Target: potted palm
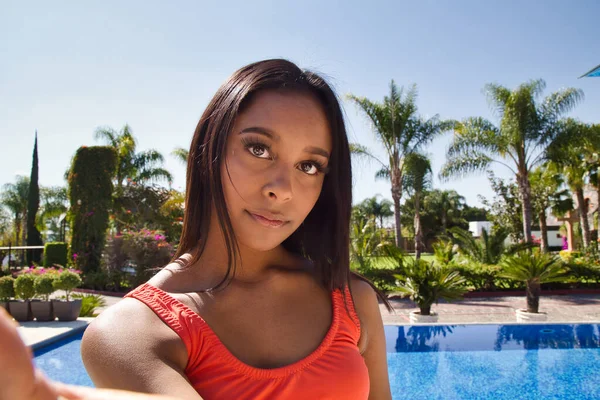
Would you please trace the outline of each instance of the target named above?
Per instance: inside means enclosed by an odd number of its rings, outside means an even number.
[[[44,300],[31,302],[31,308],[33,316],[38,322],[49,321],[53,321],[55,318],[53,311],[52,303],[49,298],[49,297],[55,290],[53,286],[54,277],[50,274],[43,274],[35,277],[34,285],[34,289],[37,295],[42,296]]]
[[[10,276],[0,277],[0,307],[5,308],[10,314],[9,304],[9,300],[15,296],[14,287],[14,279]]]
[[[67,270],[59,273],[53,281],[54,290],[64,290],[66,293],[66,300],[54,299],[52,300],[52,304],[55,316],[61,321],[73,321],[78,318],[82,305],[82,299],[70,299],[69,296],[71,291],[80,285],[81,285],[82,281],[79,275],[71,271]]]
[[[539,312],[539,303],[541,292],[541,284],[553,282],[563,282],[568,279],[565,273],[562,262],[558,257],[535,250],[520,252],[503,260],[501,264],[501,269],[500,276],[511,279],[525,282],[526,286],[526,309],[516,309],[517,322],[538,321],[543,321],[547,319],[547,314]]]
[[[34,320],[31,311],[30,301],[35,295],[35,291],[34,287],[35,275],[28,273],[19,275],[15,280],[14,285],[15,297],[19,299],[11,301],[9,305],[11,314],[15,320],[23,322],[24,321],[29,321]]]
[[[419,311],[413,311],[409,314],[411,323],[437,322],[438,318],[437,314],[431,312],[431,306],[436,303],[441,299],[449,301],[461,298],[465,291],[464,286],[465,280],[460,276],[458,272],[448,267],[441,266],[434,263],[428,263],[423,260],[415,259],[403,268],[403,275],[394,275],[398,280],[398,290],[417,304]]]

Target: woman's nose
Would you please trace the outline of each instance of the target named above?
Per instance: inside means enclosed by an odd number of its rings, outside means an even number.
[[[263,188],[263,193],[272,200],[279,202],[286,202],[292,199],[293,195],[292,183],[291,179],[291,175],[290,171],[286,168],[280,168],[272,177],[272,178]]]

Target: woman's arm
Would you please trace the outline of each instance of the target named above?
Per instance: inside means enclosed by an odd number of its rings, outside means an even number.
[[[152,310],[137,300],[133,299],[125,299],[106,310],[90,324],[83,337],[81,351],[85,366],[96,387],[166,395],[181,399],[202,400],[186,378],[184,370],[187,359],[187,351],[179,336],[161,321]]]
[[[178,400],[174,397],[130,392],[82,387],[63,384],[49,380],[40,370],[34,368],[31,351],[22,341],[17,330],[18,324],[8,315],[4,309],[0,307],[0,400],[125,400]]]
[[[358,279],[353,279],[351,289],[355,305],[356,311],[359,317],[361,325],[361,351],[369,372],[370,386],[369,400],[388,400],[392,398],[390,390],[384,329],[380,310],[376,294],[369,284]]]

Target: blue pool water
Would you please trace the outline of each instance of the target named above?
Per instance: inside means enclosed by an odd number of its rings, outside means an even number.
[[[445,326],[385,326],[390,382],[394,399],[600,399],[600,324],[562,325],[479,325]],[[74,336],[35,352],[35,364],[53,379],[68,383],[89,386],[93,385],[82,364],[80,353],[81,333]]]
[[[80,351],[83,332],[80,332],[60,341],[54,343],[41,349],[34,351],[34,363],[39,368],[49,377],[54,380],[70,384],[86,386],[94,386],[84,367]]]

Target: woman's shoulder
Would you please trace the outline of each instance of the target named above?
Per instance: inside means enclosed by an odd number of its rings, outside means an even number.
[[[368,345],[370,331],[374,331],[381,322],[381,313],[376,292],[369,283],[353,275],[350,282],[350,290],[355,310],[360,322],[361,330],[361,336],[358,344],[361,354],[365,351]]]
[[[352,274],[350,282],[350,290],[355,301],[368,302],[373,302],[373,300],[377,301],[377,295],[371,284],[360,278]]]
[[[179,337],[174,331],[164,324],[154,311],[145,304],[133,298],[125,298],[105,310],[89,324],[85,331],[82,342],[82,352],[84,348],[90,350],[117,353],[124,349],[125,354],[134,353],[138,350],[153,348],[158,345],[167,346],[169,350],[165,355],[178,353],[170,353],[178,347],[185,349]]]
[[[89,324],[84,333],[81,345],[82,358],[88,370],[103,369],[102,365],[118,364],[129,365],[133,368],[146,368],[143,364],[148,362],[150,357],[154,361],[184,368],[187,361],[185,345],[177,333],[164,324],[154,311],[145,304],[133,298],[125,298],[105,310]]]
[[[187,361],[187,352],[185,345],[176,333],[163,324],[152,310],[134,298],[126,298],[105,310],[86,328],[81,345],[82,360],[89,375],[97,388],[112,388],[142,392],[180,395],[186,398],[194,398],[195,391],[184,377],[184,373]]]

